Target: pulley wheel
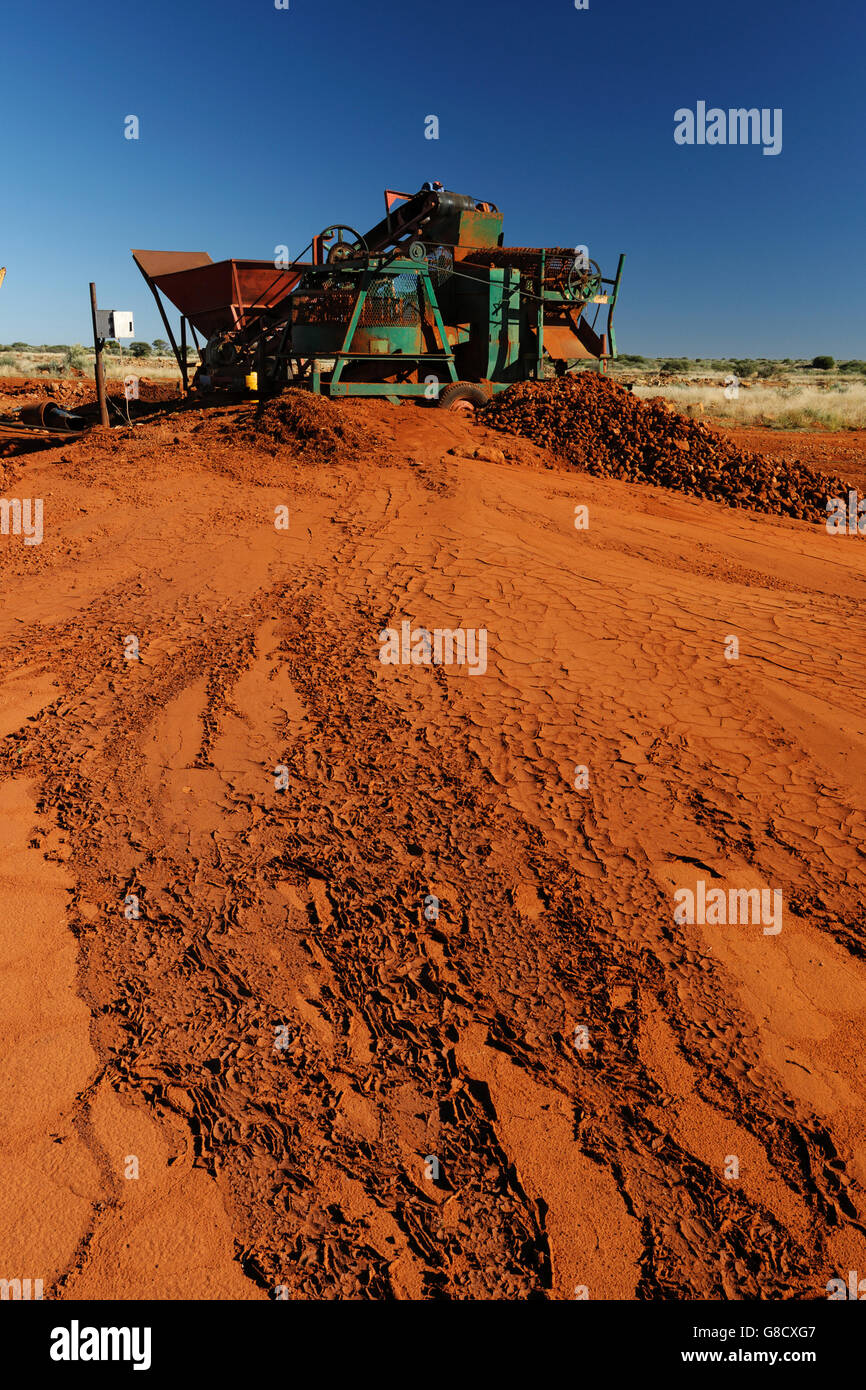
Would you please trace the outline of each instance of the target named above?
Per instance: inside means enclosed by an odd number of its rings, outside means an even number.
[[[369,252],[364,238],[353,228],[344,224],[334,224],[322,232],[319,239],[324,244],[333,242],[327,253],[327,264],[333,264],[344,260],[363,259],[366,264],[369,258]]]

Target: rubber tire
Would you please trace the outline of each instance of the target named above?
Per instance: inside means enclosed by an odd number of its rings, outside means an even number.
[[[482,387],[472,383],[459,382],[450,384],[439,396],[438,403],[439,408],[466,414],[473,414],[488,403],[489,397]]]

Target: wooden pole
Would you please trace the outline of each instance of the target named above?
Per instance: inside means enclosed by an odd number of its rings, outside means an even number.
[[[90,282],[90,294],[95,353],[95,377],[101,424],[104,428],[109,428],[109,421],[106,392],[104,368],[102,357],[103,340],[99,336],[97,324],[97,301],[95,284]]]

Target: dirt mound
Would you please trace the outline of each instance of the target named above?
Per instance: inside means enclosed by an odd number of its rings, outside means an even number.
[[[328,459],[338,454],[354,454],[376,448],[376,438],[366,426],[349,417],[341,405],[302,389],[289,388],[277,398],[263,405],[254,418],[251,438],[254,442],[290,445],[296,452],[321,459]]]
[[[663,486],[738,507],[814,520],[826,520],[827,496],[845,496],[850,485],[834,475],[821,473],[799,461],[770,458],[738,447],[729,439],[705,425],[679,414],[660,398],[642,402],[621,385],[594,373],[587,372],[550,381],[518,383],[493,399],[483,412],[484,424],[527,437],[593,474]]]

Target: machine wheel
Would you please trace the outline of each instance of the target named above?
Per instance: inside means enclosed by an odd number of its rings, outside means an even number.
[[[413,261],[419,263],[427,259],[427,250],[423,241],[416,239],[409,243],[408,248],[408,257]]]
[[[457,382],[450,385],[439,394],[438,404],[440,408],[471,416],[488,402],[488,396],[482,387],[471,383]]]
[[[327,263],[331,264],[350,259],[362,259],[366,267],[369,257],[369,252],[364,238],[353,228],[344,224],[334,224],[320,233],[320,239],[323,244],[332,243],[327,252]],[[343,234],[348,233],[348,238]]]
[[[579,266],[576,259],[569,271],[567,279],[567,291],[571,298],[585,302],[603,291],[602,278],[600,269],[596,262],[588,260],[585,265]]]

